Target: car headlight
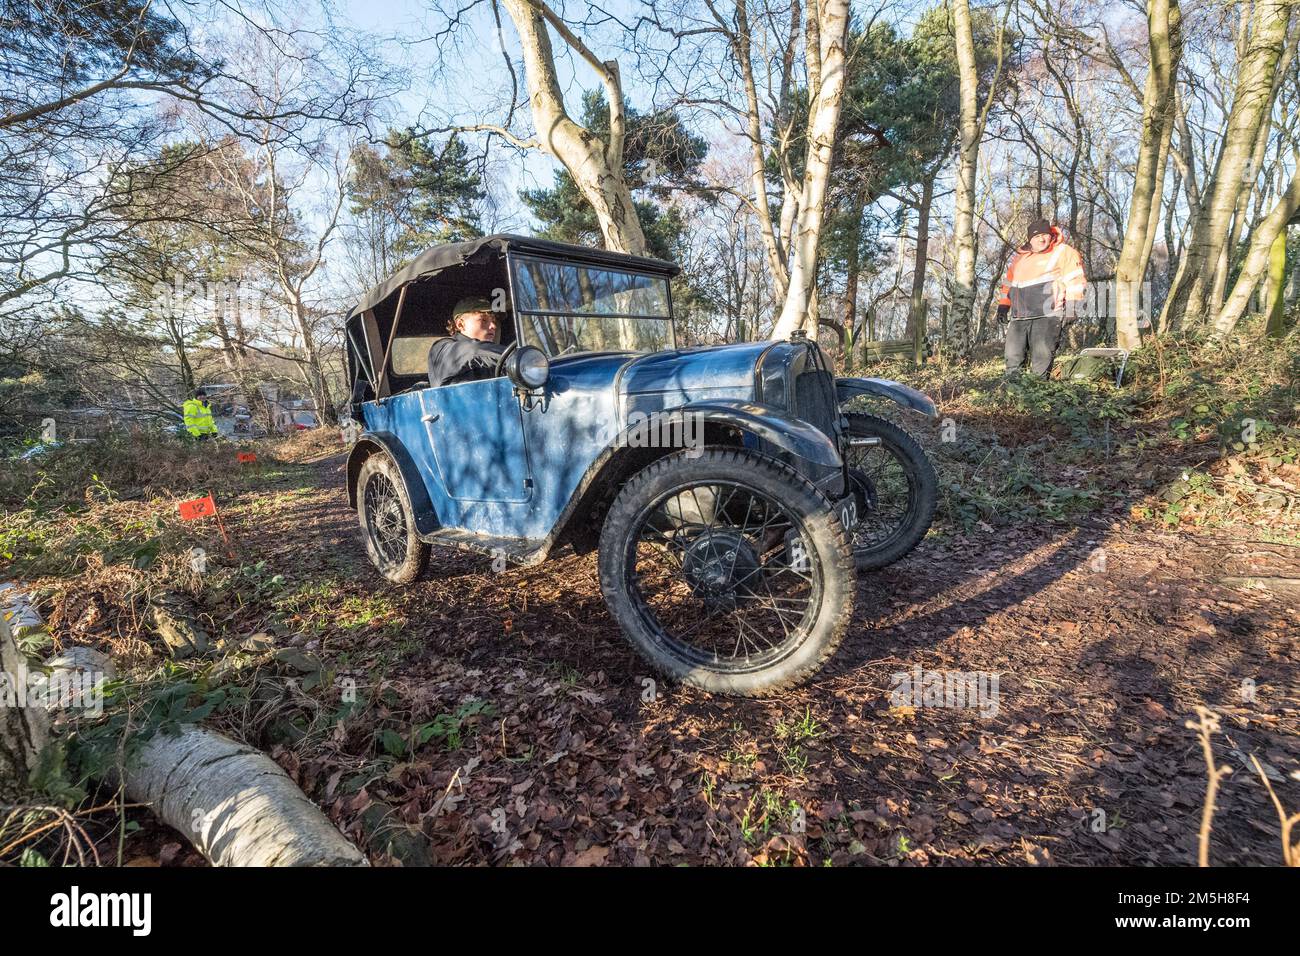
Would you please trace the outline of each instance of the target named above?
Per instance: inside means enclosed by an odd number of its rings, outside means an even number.
[[[528,345],[516,350],[509,363],[508,374],[511,380],[518,386],[530,389],[538,389],[545,385],[549,378],[549,360],[540,349]]]

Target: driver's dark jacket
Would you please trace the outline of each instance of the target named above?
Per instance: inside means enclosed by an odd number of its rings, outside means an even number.
[[[506,351],[506,346],[476,340],[460,332],[453,335],[437,339],[430,348],[428,360],[429,372],[429,383],[431,387],[494,377],[500,357]]]

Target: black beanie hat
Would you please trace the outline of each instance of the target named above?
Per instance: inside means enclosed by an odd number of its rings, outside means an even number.
[[[1038,219],[1029,224],[1027,239],[1032,240],[1037,234],[1051,234],[1052,228],[1050,222],[1045,219]]]

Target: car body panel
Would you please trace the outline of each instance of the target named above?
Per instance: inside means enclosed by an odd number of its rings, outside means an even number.
[[[638,357],[622,371],[620,386],[628,400],[627,411],[653,411],[679,404],[698,399],[736,398],[753,400],[755,362],[770,343],[740,343],[735,345],[705,347],[658,352]]]
[[[545,546],[589,477],[593,463],[627,443],[628,433],[651,414],[666,423],[691,413],[704,422],[732,426],[745,434],[745,445],[807,460],[811,471],[839,470],[841,463],[835,442],[821,430],[775,407],[754,401],[754,362],[771,343],[744,343],[732,346],[667,351],[649,354],[607,353],[566,357],[553,362],[546,387],[534,393],[521,392],[505,377],[411,391],[361,405],[366,432],[396,436],[411,464],[402,471],[416,474],[428,500],[428,512],[416,523],[422,533],[462,532],[516,541],[524,549]],[[674,434],[690,437],[689,427]]]
[[[411,503],[418,531],[422,534],[434,533],[438,527],[438,513],[434,510],[425,482],[413,457],[404,442],[392,431],[374,430],[363,433],[350,451],[346,469],[350,505],[355,509],[358,505],[356,491],[357,477],[364,460],[377,450],[386,453],[393,458],[402,474]]]
[[[900,405],[919,411],[932,418],[938,417],[938,409],[932,400],[919,390],[895,381],[877,378],[850,378],[842,377],[836,379],[837,398],[841,404],[860,395],[870,395],[888,398]]]
[[[813,464],[834,469],[841,467],[843,462],[836,444],[824,433],[808,422],[782,414],[780,410],[766,404],[734,400],[688,402],[680,408],[681,415],[699,415],[706,421],[719,422],[733,426],[751,434]]]
[[[555,363],[543,394],[520,396],[507,378],[497,378],[409,392],[362,406],[366,430],[392,431],[411,451],[421,483],[426,488],[437,528],[465,530],[480,534],[540,542],[548,536],[582,480],[591,462],[615,440],[623,426],[610,382],[631,356],[619,354],[569,358]]]
[[[519,526],[526,538],[545,539],[577,491],[591,463],[616,441],[625,423],[613,385],[620,370],[634,358],[626,353],[568,357],[552,364],[550,378],[541,395],[526,398],[524,416],[525,438],[534,460],[535,507]]]
[[[420,424],[432,453],[431,469],[449,498],[467,504],[477,502],[525,503],[531,498],[532,484],[520,404],[508,379],[497,378],[418,390]]]

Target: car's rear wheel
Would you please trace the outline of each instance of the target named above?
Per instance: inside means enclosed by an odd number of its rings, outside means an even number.
[[[750,451],[710,447],[701,453],[679,452],[655,462],[628,481],[610,509],[602,530],[599,560],[601,586],[608,607],[630,641],[655,667],[672,677],[709,691],[750,696],[772,692],[801,682],[815,672],[840,644],[852,614],[855,574],[848,539],[829,500],[808,481],[783,464]]]
[[[370,456],[362,465],[358,478],[357,492],[359,520],[368,555],[378,571],[388,581],[398,584],[408,584],[417,580],[427,567],[431,548],[419,538],[410,501],[400,470],[389,455],[381,452]]]
[[[910,552],[924,537],[932,522],[937,502],[937,478],[932,464],[916,439],[901,427],[885,419],[863,413],[848,413],[849,434],[855,438],[878,438],[880,444],[850,447],[844,456],[852,489],[857,493],[859,521],[850,534],[857,569],[861,571],[876,570],[890,565]]]

